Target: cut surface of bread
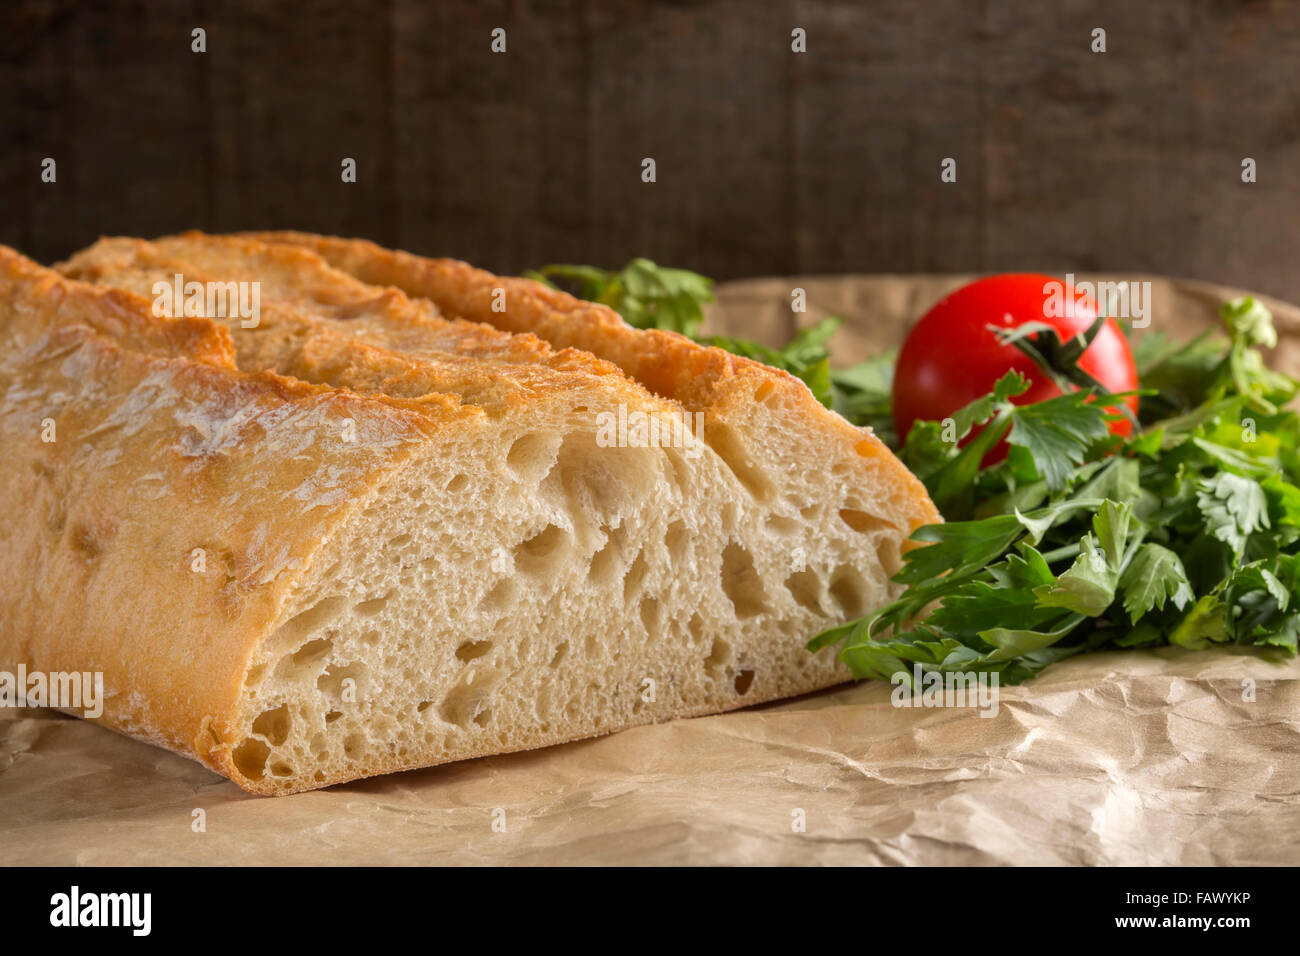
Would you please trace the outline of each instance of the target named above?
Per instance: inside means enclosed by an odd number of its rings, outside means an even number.
[[[795,378],[674,335],[641,333],[527,280],[502,279],[461,265],[399,254],[301,234],[229,237],[190,234],[154,241],[105,239],[50,272],[6,249],[0,256],[0,429],[10,453],[0,467],[0,486],[10,500],[31,502],[25,516],[0,530],[0,669],[101,671],[105,678],[104,723],[196,758],[254,793],[288,793],[401,769],[552,744],[676,717],[712,713],[813,690],[849,679],[833,650],[805,651],[809,636],[888,601],[906,536],[938,517],[921,486],[876,439],[822,408]],[[262,314],[254,329],[234,317],[155,316],[150,293],[177,275],[200,283],[259,282]],[[42,442],[42,423],[54,422],[58,439]]]

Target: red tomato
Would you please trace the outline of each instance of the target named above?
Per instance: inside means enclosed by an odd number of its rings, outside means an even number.
[[[1030,380],[1029,390],[1012,400],[1019,405],[1036,402],[1062,394],[1055,384],[1030,358],[1014,346],[1001,344],[988,325],[1015,327],[1033,320],[1054,327],[1063,341],[1087,329],[1099,314],[1092,297],[1077,297],[1074,288],[1048,276],[1036,274],[1002,274],[983,278],[956,290],[930,309],[910,331],[899,354],[893,386],[893,418],[901,441],[916,420],[940,420],[991,391],[996,381],[1012,368]],[[1133,391],[1138,385],[1136,366],[1124,335],[1112,318],[1106,322],[1077,364],[1111,392]],[[1006,442],[1000,442],[983,459],[986,467],[1006,457]],[[1126,418],[1110,424],[1114,434],[1129,435],[1132,424]],[[1134,395],[1124,401],[1136,415],[1139,400]]]

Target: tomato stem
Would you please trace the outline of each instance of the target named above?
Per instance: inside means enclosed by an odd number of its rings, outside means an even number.
[[[1001,344],[1015,347],[1033,361],[1063,393],[1079,388],[1090,389],[1101,395],[1107,394],[1106,387],[1077,364],[1107,322],[1106,316],[1098,316],[1087,329],[1063,342],[1056,329],[1042,322],[1028,322],[1010,329],[990,324],[986,327],[997,336]],[[1118,407],[1134,427],[1138,427],[1138,420],[1127,404],[1121,402]]]

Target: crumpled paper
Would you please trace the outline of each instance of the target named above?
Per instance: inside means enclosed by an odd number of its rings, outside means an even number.
[[[1300,863],[1300,661],[1275,652],[1231,648],[1202,652],[1166,649],[1088,655],[1059,663],[1025,685],[1001,688],[992,717],[975,708],[901,708],[892,706],[890,685],[866,682],[733,713],[639,728],[599,739],[397,774],[288,797],[253,797],[188,759],[51,711],[0,709],[0,865],[341,864],[982,864],[1255,865]],[[852,359],[895,343],[908,323],[961,277],[848,277],[748,280],[723,286],[709,320],[715,330],[779,341],[788,333],[790,289],[804,287],[810,303],[799,324],[839,311],[851,318],[835,353]],[[1180,337],[1203,328],[1228,289],[1155,279],[1152,328]],[[1300,372],[1300,310],[1272,301],[1284,339],[1278,364]]]

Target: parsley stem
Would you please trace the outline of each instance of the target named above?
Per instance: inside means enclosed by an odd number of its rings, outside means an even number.
[[[1044,561],[1049,565],[1059,561],[1076,557],[1080,550],[1080,545],[1077,541],[1042,554]]]

